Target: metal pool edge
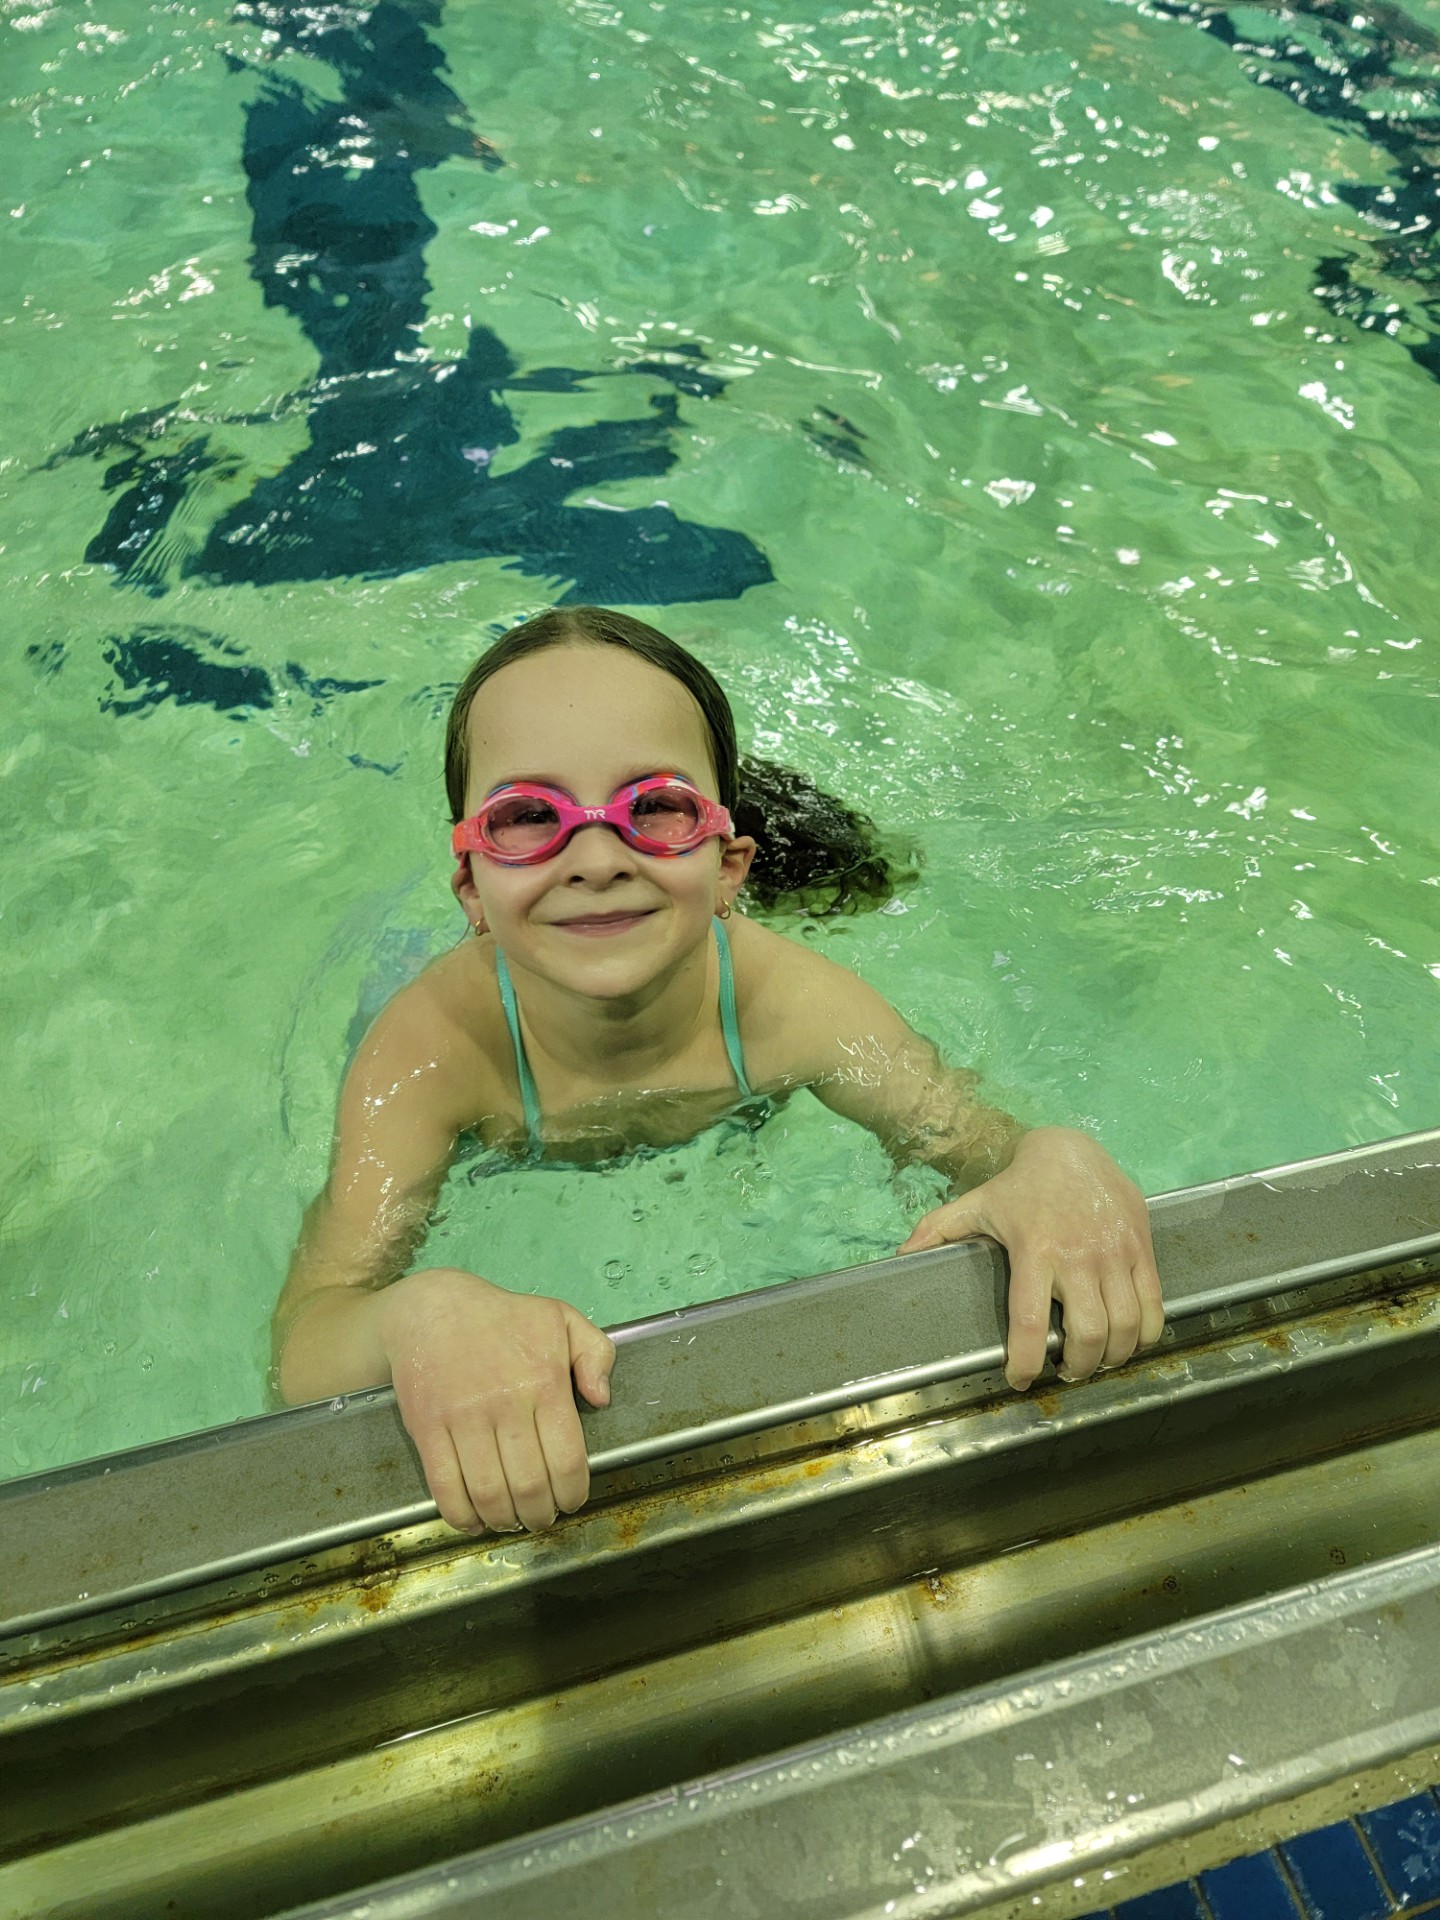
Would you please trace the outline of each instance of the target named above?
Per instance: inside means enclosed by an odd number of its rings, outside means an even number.
[[[775,1756],[344,1896],[288,1910],[285,1920],[541,1920],[583,1911],[597,1920],[682,1911],[693,1919],[802,1909],[811,1920],[1028,1912],[1059,1887],[1090,1905],[1130,1859],[1220,1827],[1394,1762],[1440,1751],[1440,1544],[982,1686]]]
[[[0,1484],[0,1639],[19,1635],[436,1518],[390,1389],[374,1389]],[[991,1244],[975,1243],[876,1262],[612,1328],[619,1349],[612,1406],[582,1413],[594,1474],[614,1473],[943,1381],[972,1381],[977,1390],[1002,1391],[1004,1258]],[[1173,1340],[1188,1322],[1328,1281],[1440,1256],[1440,1128],[1163,1195],[1148,1203]]]

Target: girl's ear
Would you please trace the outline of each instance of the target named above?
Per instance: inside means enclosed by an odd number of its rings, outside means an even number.
[[[732,905],[745,880],[756,853],[757,844],[753,837],[742,834],[722,843],[720,870],[718,878],[718,892],[722,903]]]
[[[487,930],[483,910],[473,878],[469,856],[464,856],[459,862],[451,877],[450,884],[453,893],[465,912],[473,933],[480,934]]]

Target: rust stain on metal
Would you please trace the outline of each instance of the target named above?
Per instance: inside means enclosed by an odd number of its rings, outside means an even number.
[[[1399,1293],[1372,1300],[1368,1303],[1374,1315],[1396,1330],[1405,1330],[1418,1326],[1434,1315],[1440,1296],[1433,1287],[1416,1290],[1408,1294]]]
[[[640,1546],[655,1525],[715,1520],[741,1519],[746,1504],[808,1489],[829,1476],[836,1479],[836,1459],[849,1456],[872,1440],[869,1434],[858,1434],[819,1450],[813,1448],[769,1464],[708,1463],[692,1479],[627,1489],[623,1495],[600,1500],[589,1509],[589,1518],[605,1518],[615,1550],[626,1553]]]
[[[361,1609],[373,1615],[387,1610],[396,1596],[398,1589],[398,1572],[392,1571],[376,1575],[352,1590],[351,1597]]]
[[[606,1515],[614,1531],[616,1544],[624,1553],[633,1550],[643,1535],[646,1519],[654,1507],[648,1503],[633,1502],[608,1509]]]

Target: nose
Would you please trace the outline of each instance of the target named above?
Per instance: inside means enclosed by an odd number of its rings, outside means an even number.
[[[563,879],[575,879],[590,884],[603,884],[614,878],[632,874],[636,871],[634,852],[614,827],[603,821],[593,821],[577,827],[558,856],[562,864]]]

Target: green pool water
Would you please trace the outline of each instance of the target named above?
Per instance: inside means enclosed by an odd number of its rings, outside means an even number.
[[[1255,78],[1263,61],[1134,4],[818,7],[801,19],[701,0],[530,0],[484,9],[452,2],[422,25],[501,170],[460,153],[420,173],[430,294],[412,365],[458,360],[473,323],[500,336],[519,370],[572,368],[574,380],[507,391],[516,439],[472,452],[490,480],[513,474],[560,430],[668,416],[668,472],[576,472],[572,503],[736,531],[765,554],[774,577],[735,596],[630,604],[702,654],[729,687],[750,745],[805,768],[923,851],[921,880],[885,913],[788,928],[859,970],[1023,1117],[1088,1125],[1151,1192],[1435,1124],[1440,962],[1434,503],[1440,495],[1440,390],[1422,355],[1430,254],[1397,252],[1339,187],[1385,185],[1395,152]],[[255,281],[241,145],[261,79],[335,93],[334,73],[218,5],[6,2],[1,8],[4,406],[0,762],[7,829],[0,909],[8,1064],[0,1110],[0,1473],[22,1472],[262,1410],[268,1317],[303,1204],[324,1176],[332,1101],[357,1019],[463,927],[449,894],[438,737],[449,690],[489,635],[568,590],[497,555],[441,558],[398,572],[223,584],[184,568],[225,512],[304,451],[316,349]],[[890,1252],[932,1190],[803,1095],[757,1134],[716,1131],[678,1152],[594,1173],[456,1171],[431,1252],[614,1321]],[[206,446],[135,579],[87,554],[126,483],[116,466]],[[134,649],[145,636],[263,680],[265,704],[139,695]],[[1427,0],[1376,108],[1433,136],[1440,6]],[[1371,323],[1315,297],[1322,262],[1345,259]],[[86,431],[160,409],[166,419],[107,446]],[[1274,11],[1244,10],[1256,38],[1285,39]]]

